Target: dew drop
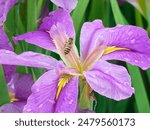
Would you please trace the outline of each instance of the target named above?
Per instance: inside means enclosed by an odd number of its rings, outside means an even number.
[[[131,32],[130,30],[127,34],[130,36],[133,34],[132,30]]]
[[[40,104],[39,107],[40,108],[44,105],[42,104]]]
[[[129,61],[129,59],[127,58],[123,58],[127,61]]]
[[[30,108],[25,110],[28,112],[32,111],[31,110]]]
[[[36,92],[39,92],[40,91],[38,87],[36,90]]]
[[[70,100],[69,102],[70,106],[73,102],[73,100]]]
[[[50,104],[55,104],[55,101],[53,100],[48,100],[48,102],[52,103]]]
[[[11,52],[7,50],[6,49],[5,53],[10,54]]]
[[[135,39],[132,39],[131,42],[132,44],[135,43]]]

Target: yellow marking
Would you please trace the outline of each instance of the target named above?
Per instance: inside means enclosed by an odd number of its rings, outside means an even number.
[[[15,98],[15,94],[12,92],[9,93],[10,101],[13,102],[18,101],[20,100]]]
[[[56,100],[57,100],[63,87],[66,85],[73,76],[71,75],[66,75],[68,74],[65,75],[61,78],[59,79],[57,92],[56,95]]]
[[[122,48],[114,46],[110,46],[112,47],[107,47],[105,50],[104,55],[107,54],[108,54],[115,51],[124,50],[130,50],[127,48]]]

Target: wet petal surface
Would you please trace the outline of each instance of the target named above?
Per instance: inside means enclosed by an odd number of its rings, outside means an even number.
[[[93,90],[97,92],[102,95],[107,97],[118,101],[119,100],[125,99],[131,97],[134,92],[134,90],[131,86],[131,80],[129,75],[127,71],[124,67],[108,63],[108,62],[100,60],[101,61],[98,61],[90,71],[86,72],[84,72],[84,75],[87,81]]]

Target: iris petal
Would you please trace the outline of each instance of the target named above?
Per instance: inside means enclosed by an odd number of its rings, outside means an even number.
[[[107,97],[118,101],[119,100],[125,99],[131,97],[131,96],[134,92],[134,90],[131,86],[131,80],[129,75],[126,69],[123,67],[116,65],[111,64],[105,61],[99,60],[93,67],[90,71],[86,72],[84,72],[84,75],[87,81],[93,90],[94,90],[100,94]]]

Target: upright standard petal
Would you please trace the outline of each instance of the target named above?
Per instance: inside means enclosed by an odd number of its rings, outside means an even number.
[[[54,109],[56,101],[55,101],[57,89],[58,79],[59,81],[59,74],[55,71],[57,70],[53,70],[49,71],[42,75],[35,83],[32,87],[32,93],[29,97],[23,111],[28,113],[32,112],[36,113],[40,112],[45,113],[52,112],[56,111]]]
[[[56,25],[59,23],[61,23],[63,25],[65,30],[65,34],[69,37],[74,38],[75,34],[74,25],[73,27],[73,22],[69,13],[66,11],[62,9],[57,9],[57,10],[50,13],[48,17],[44,18],[42,23],[39,29],[39,31],[31,32],[26,33],[15,37],[14,36],[14,40],[17,44],[17,41],[21,40],[25,40],[25,41],[30,43],[34,45],[36,45],[45,49],[56,52],[55,44],[54,44],[53,40],[50,35],[50,31],[53,25],[55,26]]]
[[[12,7],[13,7],[16,2],[16,0],[1,0],[0,3],[0,27],[6,19],[7,15],[7,14]]]
[[[55,112],[64,113],[73,113],[75,112],[77,107],[78,93],[78,77],[73,77],[75,78],[70,79],[68,83],[68,84],[65,85],[60,94],[56,105]]]
[[[97,92],[102,95],[107,97],[118,101],[124,99],[131,97],[134,92],[134,90],[131,86],[131,82],[130,77],[126,69],[123,67],[117,65],[111,64],[105,61],[99,60],[93,67],[90,71],[86,72],[83,73],[86,79],[86,80],[93,90]]]
[[[75,34],[75,32],[73,22],[71,17],[69,13],[63,9],[59,8],[61,9],[57,9],[56,11],[50,12],[48,17],[44,18],[39,30],[44,31],[50,31],[52,26],[54,25],[58,25],[56,24],[61,23],[64,27],[66,31],[66,34],[70,37],[74,38]]]
[[[0,50],[0,64],[9,65],[27,66],[34,67],[49,69],[53,69],[58,67],[60,63],[61,62],[59,62],[55,59],[49,56],[44,55],[42,54],[31,52],[25,52],[19,55],[18,55],[11,51],[5,50]]]
[[[23,40],[34,45],[36,45],[47,50],[50,50],[55,52],[56,50],[55,45],[53,43],[51,38],[50,37],[48,32],[40,31],[36,31],[34,32],[30,32],[17,36],[13,38],[16,44],[17,43],[18,43],[19,40]]]
[[[9,86],[10,91],[14,93],[16,99],[23,100],[27,100],[27,99],[31,93],[31,86],[32,86],[34,82],[32,76],[28,74],[23,74],[15,73],[12,77],[11,81],[8,83],[8,88]]]
[[[110,52],[111,53],[106,54],[105,59],[113,59],[125,61],[134,65],[136,65],[142,68],[142,69],[146,69],[150,67],[150,59],[149,61],[150,55],[150,40],[147,33],[144,29],[137,27],[133,26],[129,26],[119,25],[113,28],[108,28],[100,30],[99,35],[100,33],[101,38],[108,46],[109,47],[114,47],[114,49],[115,50],[115,48],[122,48],[122,49],[118,51],[114,51]]]
[[[54,4],[67,10],[70,12],[75,8],[78,2],[78,0],[51,0]]]
[[[102,23],[102,21],[98,20],[96,20],[92,22],[88,22],[84,23],[84,24],[81,30],[80,43],[80,53],[82,60],[86,60],[85,59],[98,45],[99,44],[101,43],[99,42],[103,42],[98,39],[98,33],[97,35],[98,30],[103,29],[104,27]]]

